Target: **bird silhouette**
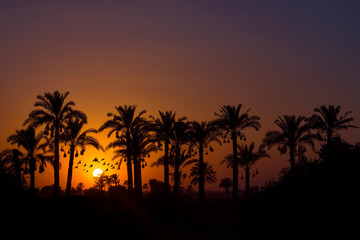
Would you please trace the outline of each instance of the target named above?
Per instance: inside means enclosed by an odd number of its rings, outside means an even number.
[[[78,162],[77,164],[81,164],[81,160],[79,161]]]
[[[92,163],[89,167],[89,168],[93,167],[93,165]]]
[[[96,157],[91,161],[94,162],[98,162],[98,158]]]
[[[83,166],[84,168],[86,166],[86,162]]]

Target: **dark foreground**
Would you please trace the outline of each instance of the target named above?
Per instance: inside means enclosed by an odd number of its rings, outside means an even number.
[[[351,216],[350,210],[345,206],[339,209],[326,202],[304,202],[295,201],[290,204],[285,204],[283,200],[268,199],[263,196],[240,201],[222,200],[207,200],[203,206],[199,205],[196,200],[186,200],[176,203],[169,199],[157,198],[147,198],[136,204],[123,198],[95,198],[74,196],[70,198],[64,198],[26,197],[11,199],[2,198],[2,223],[1,228],[3,236],[7,233],[16,236],[36,237],[75,236],[106,237],[130,239],[282,239],[325,239],[343,237],[349,233],[351,227],[347,222]]]

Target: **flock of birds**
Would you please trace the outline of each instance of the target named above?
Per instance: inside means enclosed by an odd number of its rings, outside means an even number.
[[[92,163],[90,164],[84,163],[82,166],[82,162],[83,161],[79,160],[74,168],[76,169],[81,168],[82,168],[83,171],[88,172],[92,169],[91,168],[95,167],[95,164],[99,166],[99,165],[103,167],[107,167],[105,171],[104,169],[104,173],[108,171],[110,170],[108,169],[115,169],[115,168],[117,165],[119,170],[120,166],[119,162],[114,163],[116,164],[111,164],[105,161],[105,158],[102,158],[100,161],[96,156],[92,161]]]

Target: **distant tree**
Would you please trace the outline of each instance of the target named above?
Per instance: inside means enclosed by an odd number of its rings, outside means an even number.
[[[267,132],[263,142],[269,149],[275,145],[278,145],[278,149],[281,154],[285,154],[289,149],[290,161],[290,169],[294,169],[295,165],[295,156],[297,152],[301,154],[306,151],[305,145],[308,145],[314,149],[314,140],[319,139],[319,135],[311,133],[312,125],[304,116],[285,115],[282,117],[279,116],[274,122],[281,130],[273,130]]]
[[[78,195],[82,195],[83,192],[85,187],[84,183],[80,182],[80,184],[79,182],[75,190]]]
[[[103,191],[107,185],[108,181],[108,176],[105,175],[105,173],[102,173],[99,177],[95,178],[94,187],[96,189],[102,190]]]
[[[143,186],[143,188],[146,192],[149,188],[149,184],[148,183],[144,183]]]
[[[233,183],[232,179],[230,178],[225,178],[221,179],[219,186],[220,188],[224,188],[226,191],[226,197],[228,200],[229,194],[229,189],[232,187]]]
[[[120,182],[119,175],[117,174],[113,174],[109,176],[107,180],[108,180],[108,184],[107,182],[108,187],[114,186],[116,186],[114,187],[119,186]]]
[[[150,190],[151,194],[162,194],[164,191],[164,183],[161,181],[156,180],[158,179],[151,179],[149,180]]]
[[[23,148],[26,152],[23,157],[23,162],[25,166],[25,172],[30,172],[30,190],[33,194],[35,190],[35,172],[37,164],[40,164],[39,169],[39,173],[43,173],[46,162],[52,162],[52,158],[43,154],[43,153],[40,149],[40,142],[43,136],[41,133],[37,135],[35,133],[35,129],[31,126],[23,130],[17,130],[16,133],[9,136],[8,140],[12,145],[16,145]]]
[[[255,130],[259,130],[261,126],[259,122],[260,117],[255,115],[249,115],[250,109],[249,109],[243,113],[239,112],[241,111],[242,104],[238,104],[237,106],[233,106],[227,105],[221,107],[218,113],[214,114],[218,117],[215,121],[218,127],[223,130],[224,134],[224,140],[229,137],[231,138],[233,147],[233,155],[234,163],[232,167],[233,169],[233,198],[234,200],[238,199],[238,169],[237,148],[237,137],[240,137],[240,139],[246,139],[243,131],[247,128],[254,128]]]
[[[320,107],[314,109],[314,113],[311,118],[312,127],[319,130],[320,134],[325,134],[327,143],[329,147],[334,137],[335,132],[340,130],[352,128],[358,128],[356,125],[348,124],[354,120],[351,116],[350,118],[351,111],[347,111],[340,117],[341,106],[328,105],[330,106],[321,105]]]
[[[24,125],[28,124],[32,127],[36,128],[40,126],[46,124],[44,134],[49,134],[49,130],[51,132],[51,136],[54,136],[54,170],[54,195],[55,197],[59,196],[60,187],[59,186],[59,181],[60,177],[59,172],[60,166],[59,149],[60,137],[60,132],[63,128],[63,122],[66,117],[68,113],[72,111],[72,107],[76,104],[72,101],[66,102],[66,99],[70,92],[61,93],[58,91],[52,92],[45,92],[43,96],[39,94],[37,97],[38,101],[34,105],[36,109],[30,112],[28,118],[25,120]]]
[[[204,162],[205,174],[204,173],[205,179],[204,177],[205,181],[203,182],[210,184],[215,183],[217,179],[216,178],[216,173],[213,169],[213,165],[211,165],[206,162]],[[200,173],[199,163],[196,163],[194,167],[193,166],[190,173],[191,183],[192,185],[196,185],[199,183]]]
[[[64,122],[64,130],[60,137],[60,138],[65,144],[69,146],[68,154],[70,155],[68,172],[66,190],[66,196],[71,196],[71,188],[73,165],[74,157],[79,157],[79,149],[80,151],[80,155],[83,155],[86,149],[86,146],[91,146],[99,150],[105,151],[96,138],[87,134],[92,133],[97,133],[97,129],[89,129],[82,131],[83,126],[87,123],[87,118],[85,114],[78,111],[74,117],[70,114],[67,116]],[[65,151],[62,147],[61,150],[63,152]],[[64,153],[64,158],[66,157],[66,153]]]
[[[213,147],[210,144],[213,142],[218,142],[221,146],[221,141],[218,139],[221,133],[218,127],[212,122],[202,122],[200,123],[195,121],[191,123],[190,132],[190,139],[191,147],[194,147],[196,152],[198,151],[199,157],[198,163],[199,165],[199,200],[200,202],[204,201],[205,195],[205,175],[204,154],[204,150],[206,151],[206,155],[208,154],[207,149],[211,152],[213,151]]]
[[[170,139],[173,138],[173,134],[175,121],[175,117],[176,113],[174,113],[171,111],[167,111],[165,112],[159,111],[159,115],[160,117],[155,119],[155,118],[151,116],[153,120],[153,124],[156,136],[156,138],[159,142],[159,143],[163,142],[164,144],[164,163],[163,161],[164,169],[164,190],[166,195],[169,191],[170,190],[169,179],[169,153]]]

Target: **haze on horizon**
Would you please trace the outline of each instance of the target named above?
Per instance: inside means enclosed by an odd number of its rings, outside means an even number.
[[[187,116],[189,120],[212,120],[221,105],[242,103],[244,109],[251,108],[251,113],[260,116],[262,127],[259,132],[247,130],[248,139],[259,145],[266,131],[274,128],[273,122],[278,115],[289,114],[310,114],[314,108],[322,104],[341,105],[343,111],[353,110],[354,124],[360,126],[360,58],[359,1],[285,1],[259,1],[255,2],[223,1],[159,1],[155,3],[135,1],[128,2],[108,1],[40,1],[0,1],[0,110],[0,151],[9,146],[5,139],[17,129],[21,129],[23,122],[33,107],[36,95],[42,94],[46,91],[70,91],[69,100],[76,102],[76,107],[87,114],[89,121],[88,127],[98,128],[106,119],[106,113],[114,111],[114,105],[136,104],[139,110],[146,109],[148,115],[157,115],[157,110],[172,110],[177,112],[177,116]],[[289,165],[276,151],[271,151],[272,158],[261,160],[256,165],[261,175],[251,180],[252,185],[260,185],[276,176],[281,168]],[[219,179],[232,175],[225,166],[217,164],[231,151],[229,146],[215,147],[215,152],[204,159],[216,165],[218,182],[206,188],[211,189],[218,188]],[[162,179],[161,169],[146,167],[144,171],[144,184],[150,178]],[[37,175],[36,184],[52,185],[52,170],[49,166],[43,176]],[[344,139],[352,143],[360,141],[360,131],[356,129],[342,132]],[[67,161],[62,159],[61,185],[64,190]],[[104,133],[98,137],[104,147],[109,141]],[[86,182],[81,175],[74,175],[74,185],[81,181]],[[85,187],[92,187],[90,175]],[[111,157],[111,151],[102,156]],[[121,181],[126,179],[124,170]]]

